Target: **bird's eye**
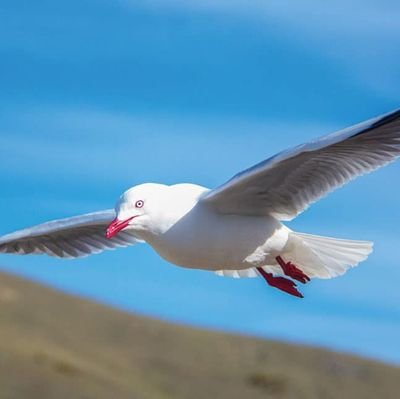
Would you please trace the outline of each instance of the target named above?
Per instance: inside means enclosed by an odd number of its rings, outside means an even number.
[[[138,208],[142,208],[144,204],[144,201],[140,200],[139,200],[135,203],[135,207]]]

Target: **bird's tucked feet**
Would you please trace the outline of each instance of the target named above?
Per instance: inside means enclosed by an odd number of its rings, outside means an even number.
[[[261,267],[257,267],[257,269],[260,274],[265,280],[269,285],[279,289],[291,295],[298,297],[303,298],[303,295],[295,288],[296,286],[296,282],[295,284],[292,280],[282,277],[275,277],[272,273],[268,273]]]
[[[304,284],[310,281],[310,278],[301,270],[295,265],[293,263],[284,261],[281,256],[276,256],[276,260],[282,269],[285,275],[286,275]]]

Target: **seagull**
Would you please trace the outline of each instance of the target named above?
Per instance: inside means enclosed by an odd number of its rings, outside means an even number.
[[[372,171],[387,164],[400,156],[400,109],[282,152],[238,174],[217,188],[211,189],[195,184],[180,184],[170,185],[147,183],[134,186],[122,194],[114,209],[106,210],[48,222],[0,237],[0,252],[15,254],[45,254],[60,258],[76,258],[142,242],[148,243],[161,257],[173,264],[188,268],[214,271],[219,275],[237,278],[261,277],[271,286],[294,296],[303,297],[295,283],[307,283],[314,278],[327,279],[339,276],[366,259],[372,251],[372,242],[332,238],[295,232],[282,223],[293,219],[314,202],[358,176]]]

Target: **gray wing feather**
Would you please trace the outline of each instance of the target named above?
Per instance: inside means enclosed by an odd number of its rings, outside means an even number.
[[[221,213],[253,215],[271,215],[280,220],[290,220],[306,209],[311,204],[330,192],[358,176],[372,171],[387,164],[400,156],[400,109],[387,114],[280,153],[238,174],[221,186],[208,192],[201,200]]]
[[[127,231],[122,231],[115,237],[111,239],[105,238],[105,231],[107,226],[115,217],[115,210],[106,210],[64,219],[56,220],[25,229],[0,237],[0,253],[8,253],[25,255],[28,254],[45,254],[60,258],[72,258],[83,257],[101,252],[107,249],[113,249],[132,245],[141,241]]]

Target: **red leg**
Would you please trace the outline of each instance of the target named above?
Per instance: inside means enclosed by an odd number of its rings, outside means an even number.
[[[296,284],[292,281],[289,279],[282,277],[276,277],[271,274],[273,273],[268,273],[261,268],[263,267],[257,267],[257,269],[260,274],[265,280],[269,285],[279,289],[291,295],[298,297],[303,298],[303,295],[295,288]]]
[[[276,260],[282,269],[285,275],[286,275],[304,284],[310,281],[310,279],[305,273],[290,262],[286,262],[281,258],[283,257],[277,255]]]

